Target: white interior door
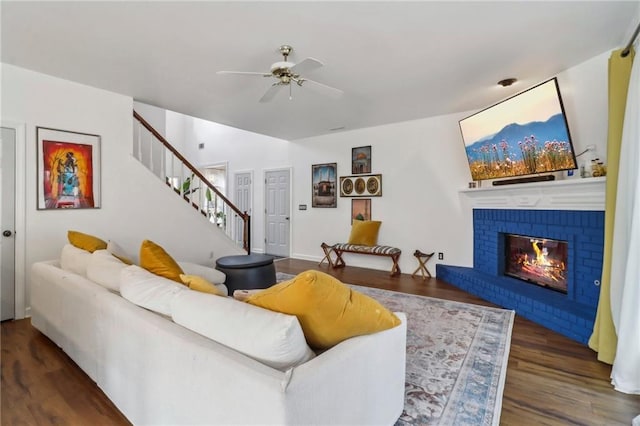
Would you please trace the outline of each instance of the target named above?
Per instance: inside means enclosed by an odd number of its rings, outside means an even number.
[[[243,212],[247,212],[250,216],[252,213],[252,173],[249,172],[234,173],[234,196],[233,203]],[[235,234],[234,238],[237,244],[242,244],[242,235],[244,223],[241,218],[237,217],[235,225]]]
[[[6,320],[15,318],[15,241],[14,237],[15,231],[15,165],[16,133],[15,129],[2,127],[0,139],[0,202],[1,227],[0,246],[1,269],[0,276],[0,320]]]
[[[288,170],[265,171],[265,222],[266,226],[265,233],[265,253],[278,256],[287,257],[290,255],[290,171]]]

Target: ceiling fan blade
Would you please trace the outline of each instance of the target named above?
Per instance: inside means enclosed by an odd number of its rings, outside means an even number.
[[[290,71],[298,75],[302,75],[319,68],[323,66],[323,63],[319,61],[314,58],[308,57],[301,61],[296,64],[290,68]]]
[[[272,100],[282,85],[280,82],[278,82],[271,85],[271,86],[260,99],[259,102],[263,103]]]
[[[255,72],[251,72],[231,71],[217,71],[216,74],[220,74],[221,75],[225,74],[242,75],[257,75],[265,77],[271,77],[272,75],[271,73]]]
[[[306,87],[315,91],[319,93],[330,97],[335,99],[341,97],[344,93],[342,90],[325,85],[312,80],[302,79],[301,82],[301,86]]]

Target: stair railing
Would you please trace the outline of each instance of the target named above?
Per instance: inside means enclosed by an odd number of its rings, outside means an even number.
[[[241,211],[229,200],[198,170],[176,150],[173,146],[140,115],[134,110],[133,115],[138,124],[134,123],[134,156],[153,173],[175,192],[210,221],[224,231],[226,235],[250,254],[250,225],[251,219],[249,213]]]

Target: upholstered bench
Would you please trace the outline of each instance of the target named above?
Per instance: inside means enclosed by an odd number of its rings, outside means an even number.
[[[390,257],[393,263],[391,270],[391,276],[395,276],[400,275],[401,271],[398,263],[401,252],[401,249],[389,246],[377,245],[370,246],[344,243],[338,243],[333,245],[329,245],[323,242],[321,246],[325,254],[324,258],[321,260],[320,265],[326,259],[332,268],[338,268],[343,267],[346,265],[342,256],[343,253],[365,254]],[[331,252],[335,253],[335,260],[332,259]]]

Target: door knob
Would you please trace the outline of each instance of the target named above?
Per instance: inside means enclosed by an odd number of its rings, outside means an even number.
[[[284,218],[287,220],[291,220],[290,219],[288,216]]]
[[[7,230],[3,231],[2,235],[5,237],[9,237],[13,234],[12,233],[10,230]]]

